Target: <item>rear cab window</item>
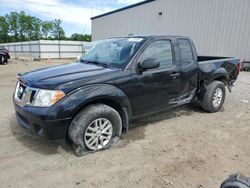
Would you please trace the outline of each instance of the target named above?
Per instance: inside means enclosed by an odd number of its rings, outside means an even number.
[[[190,43],[188,39],[177,39],[178,45],[180,50],[180,54],[181,60],[183,66],[188,65],[194,62],[194,58],[192,48]]]

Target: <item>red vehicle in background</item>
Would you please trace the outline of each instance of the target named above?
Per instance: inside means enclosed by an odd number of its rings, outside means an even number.
[[[10,59],[9,51],[3,46],[0,46],[0,64],[8,64],[8,59]]]

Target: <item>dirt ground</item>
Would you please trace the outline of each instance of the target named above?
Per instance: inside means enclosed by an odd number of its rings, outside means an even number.
[[[225,104],[221,112],[212,114],[206,113],[196,106],[185,106],[142,120],[134,122],[128,134],[123,135],[117,146],[105,151],[99,152],[81,157],[76,157],[69,146],[56,143],[49,143],[44,140],[36,139],[25,133],[20,129],[15,119],[12,103],[12,95],[15,85],[17,73],[31,70],[43,67],[55,65],[57,63],[39,62],[22,63],[18,62],[12,62],[5,66],[0,66],[0,179],[1,187],[80,187],[135,187],[212,188],[219,187],[220,183],[231,173],[240,172],[250,176],[250,73],[242,72],[231,94],[227,92]]]

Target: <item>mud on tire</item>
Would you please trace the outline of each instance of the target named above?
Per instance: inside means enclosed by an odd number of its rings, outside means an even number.
[[[95,104],[86,107],[75,116],[70,125],[68,132],[69,137],[73,142],[73,147],[75,151],[76,155],[80,156],[93,152],[106,149],[110,147],[117,142],[121,134],[122,127],[122,123],[121,118],[118,112],[114,109],[107,105],[103,104]],[[101,118],[108,120],[111,123],[112,127],[112,133],[111,137],[109,141],[103,148],[95,150],[91,150],[86,144],[85,141],[85,134],[88,134],[87,133],[86,129],[91,125],[93,121],[100,119]]]

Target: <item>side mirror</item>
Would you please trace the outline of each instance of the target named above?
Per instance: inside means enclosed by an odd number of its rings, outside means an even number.
[[[141,72],[145,71],[145,70],[157,68],[160,66],[160,62],[156,61],[153,59],[148,59],[144,60],[145,61],[139,63],[138,66],[138,70]]]

